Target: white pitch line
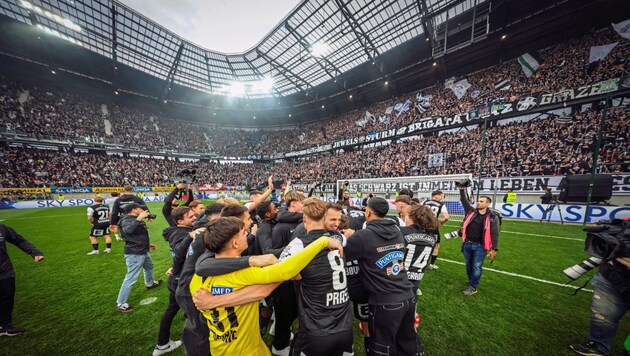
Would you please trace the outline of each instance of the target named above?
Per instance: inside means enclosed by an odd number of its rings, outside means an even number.
[[[544,237],[557,239],[570,240],[579,241],[584,242],[584,239],[575,238],[561,237],[548,235],[544,235],[527,233],[511,231],[503,231],[501,232],[507,233],[523,235],[534,236]]]
[[[569,285],[537,278],[529,276],[508,272],[484,267],[483,270],[486,271],[486,270],[515,277],[527,279],[539,282],[558,286],[562,287],[576,289],[580,288],[577,286]],[[465,265],[465,263],[459,261],[455,261],[443,258],[440,258],[440,260],[461,265]],[[591,292],[594,290],[584,288],[583,287],[582,291]]]

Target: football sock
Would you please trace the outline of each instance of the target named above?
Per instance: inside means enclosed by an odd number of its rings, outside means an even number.
[[[109,250],[110,249],[112,244],[111,243],[107,243],[106,246]]]
[[[92,244],[93,249],[96,251],[98,251],[98,248],[99,244]]]
[[[438,257],[437,255],[433,255],[431,256],[431,260],[430,264],[435,264],[435,260],[436,261]]]

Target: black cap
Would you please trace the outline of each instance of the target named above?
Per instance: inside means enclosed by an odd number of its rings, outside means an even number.
[[[375,197],[368,200],[368,202],[367,207],[374,213],[378,216],[382,218],[386,216],[389,210],[389,203],[384,199],[379,197]]]
[[[125,205],[124,209],[125,213],[129,214],[133,210],[137,208],[145,208],[141,205],[136,203],[130,203],[126,205]]]

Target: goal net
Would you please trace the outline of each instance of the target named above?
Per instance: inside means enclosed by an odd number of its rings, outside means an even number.
[[[460,201],[459,189],[456,187],[455,183],[463,179],[470,179],[472,182],[472,174],[458,174],[454,175],[416,176],[405,177],[385,178],[371,178],[340,180],[337,181],[337,191],[340,192],[347,189],[350,193],[350,195],[355,201],[355,205],[360,206],[362,199],[366,197],[371,193],[375,196],[387,199],[390,203],[390,212],[395,211],[395,207],[394,202],[396,198],[396,193],[406,188],[414,192],[414,198],[418,198],[422,202],[431,198],[431,192],[438,190],[444,192],[444,198],[442,201],[446,206],[450,217],[450,221],[463,221],[465,214],[464,209]],[[344,185],[346,181],[349,185]]]

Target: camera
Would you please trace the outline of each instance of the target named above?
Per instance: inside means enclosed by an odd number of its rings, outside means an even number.
[[[455,186],[459,188],[466,188],[471,186],[472,182],[470,179],[466,178],[455,182]]]
[[[579,278],[586,273],[596,267],[599,266],[602,260],[600,258],[590,257],[590,258],[574,265],[564,270],[563,273],[564,275],[573,281]]]
[[[349,181],[347,180],[345,180],[343,184],[345,185],[343,186],[347,186],[345,187],[349,186]]]
[[[150,214],[146,217],[151,220],[155,220],[157,217],[157,215],[155,214]]]
[[[446,240],[459,237],[463,236],[462,235],[462,230],[461,228],[457,230],[449,233],[445,233],[444,236]]]
[[[587,237],[585,241],[585,251],[591,256],[605,260],[609,260],[620,257],[630,257],[630,234],[628,233],[630,228],[630,221],[626,221],[615,219],[609,223],[605,223],[584,229],[587,233]]]
[[[573,281],[602,263],[601,262],[605,260],[611,260],[620,257],[630,257],[630,234],[628,233],[630,226],[630,221],[616,219],[611,221],[599,221],[600,225],[595,226],[584,229],[587,233],[587,237],[585,241],[585,250],[591,257],[564,270],[563,274]]]

